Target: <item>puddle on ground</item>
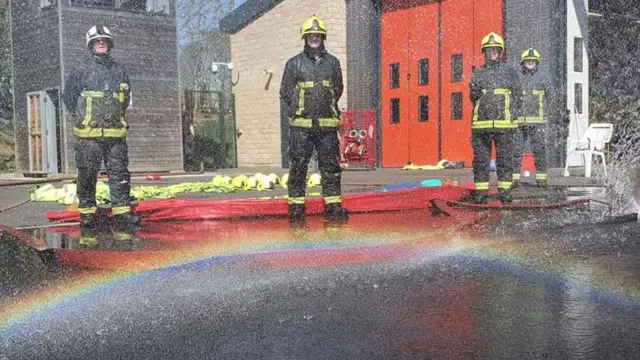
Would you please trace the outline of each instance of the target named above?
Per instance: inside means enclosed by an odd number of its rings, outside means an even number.
[[[639,229],[637,223],[590,224],[587,232],[577,233],[591,210],[562,209],[546,212],[508,212],[498,219],[485,218],[492,226],[434,214],[427,210],[353,215],[345,226],[326,226],[320,217],[310,217],[307,230],[291,230],[285,219],[202,222],[161,222],[144,224],[138,231],[120,232],[112,230],[88,234],[75,226],[60,226],[30,230],[22,239],[4,232],[1,239],[0,296],[0,359],[137,358],[225,359],[276,358],[280,359],[465,358],[517,359],[634,358],[640,349],[640,264]]]

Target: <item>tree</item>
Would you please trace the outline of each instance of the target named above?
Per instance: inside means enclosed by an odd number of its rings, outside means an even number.
[[[6,121],[12,118],[11,72],[11,36],[10,23],[9,0],[0,0],[0,119]]]
[[[199,40],[209,34],[213,30],[217,29],[219,21],[226,15],[235,8],[236,0],[179,0],[177,13],[178,17],[178,28],[181,47]]]

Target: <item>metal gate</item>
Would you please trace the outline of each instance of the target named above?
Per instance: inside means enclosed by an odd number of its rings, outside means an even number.
[[[217,91],[199,90],[186,90],[184,94],[184,102],[183,121],[194,123],[195,135],[195,144],[196,162],[202,163],[203,170],[213,170],[237,167],[237,136],[235,118],[235,98],[234,94]]]

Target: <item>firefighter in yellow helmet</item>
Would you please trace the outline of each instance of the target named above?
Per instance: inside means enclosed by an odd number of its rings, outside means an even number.
[[[283,111],[289,120],[289,154],[291,159],[288,186],[289,219],[292,226],[304,225],[306,200],[305,195],[307,170],[314,148],[317,152],[323,191],[325,219],[332,222],[345,222],[348,217],[347,212],[341,205],[341,170],[338,160],[340,151],[337,130],[341,124],[340,111],[337,104],[343,92],[343,83],[342,72],[339,60],[326,51],[325,46],[327,27],[323,20],[314,15],[303,23],[301,29],[301,36],[304,41],[304,50],[286,63],[282,79],[280,91],[283,107]]]
[[[552,89],[547,78],[538,70],[541,54],[535,49],[529,48],[522,53],[520,78],[523,88],[523,105],[518,118],[520,139],[517,143],[518,147],[514,157],[514,168],[513,179],[515,184],[520,180],[521,160],[522,155],[528,141],[534,156],[536,172],[535,178],[538,186],[542,187],[546,186],[548,177],[547,168],[546,134],[545,130],[546,118],[548,111],[548,101],[551,97]]]
[[[516,117],[522,101],[522,90],[516,70],[504,63],[500,58],[505,49],[504,39],[499,35],[493,32],[486,35],[482,40],[481,46],[485,57],[485,64],[473,72],[470,84],[470,94],[473,107],[472,132],[472,146],[474,150],[473,169],[475,189],[470,200],[475,202],[482,203],[486,202],[489,188],[490,172],[490,161],[492,149],[492,145],[495,145],[497,156],[496,166],[498,181],[498,197],[504,204],[512,201],[511,193],[514,143],[516,139],[517,129]]]

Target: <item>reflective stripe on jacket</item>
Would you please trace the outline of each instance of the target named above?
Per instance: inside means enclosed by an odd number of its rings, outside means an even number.
[[[285,66],[280,91],[280,95],[283,105],[283,110],[289,121],[290,126],[306,128],[334,128],[338,126],[340,117],[340,111],[337,104],[343,92],[343,85],[342,72],[339,60],[328,53],[316,58],[308,52],[304,51],[289,60]]]
[[[472,77],[470,85],[471,90],[470,93],[474,111],[473,113],[472,126],[473,130],[510,129],[517,128],[518,125],[515,120],[522,102],[522,90],[518,76],[514,69],[503,63],[498,61],[487,61],[486,65],[474,71]]]
[[[84,138],[117,137],[125,137],[128,127],[125,117],[125,111],[129,103],[130,95],[130,88],[128,75],[122,66],[108,57],[93,57],[91,61],[82,64],[73,70],[66,82],[63,97],[64,103],[75,119],[74,133],[79,137]]]
[[[547,107],[547,100],[550,96],[551,89],[543,75],[537,70],[532,71],[524,68],[519,75],[523,90],[523,104],[517,122],[521,124],[532,125],[539,125],[545,123],[547,115],[545,111]]]

